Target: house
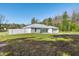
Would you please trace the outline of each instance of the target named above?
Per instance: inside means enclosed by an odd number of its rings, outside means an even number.
[[[54,33],[58,33],[59,31],[59,29],[57,27],[44,25],[45,24],[30,24],[32,25],[28,25],[24,27],[21,29],[9,29],[8,33],[9,31],[9,34],[17,34],[30,33],[47,33],[51,34]]]

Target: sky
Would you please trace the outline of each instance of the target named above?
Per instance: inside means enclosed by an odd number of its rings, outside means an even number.
[[[71,15],[74,9],[79,9],[79,4],[77,3],[0,3],[0,15],[2,15],[6,16],[6,20],[9,20],[6,22],[11,23],[26,24],[30,24],[31,22],[31,20],[34,16],[37,20],[38,18],[38,21],[41,21],[46,18],[50,17],[54,17],[58,15],[62,15],[63,13],[63,12],[67,11],[69,16],[70,15]]]

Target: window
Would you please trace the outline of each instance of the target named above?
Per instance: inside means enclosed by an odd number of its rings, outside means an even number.
[[[49,31],[47,30],[49,29],[43,28],[41,29],[41,33],[45,33]]]

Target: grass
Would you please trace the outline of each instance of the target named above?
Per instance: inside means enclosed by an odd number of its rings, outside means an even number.
[[[33,56],[32,55],[34,56],[37,55],[39,56],[40,55],[45,56],[43,55],[48,56],[46,55],[52,56],[50,55],[56,56],[54,55],[60,56],[64,56],[75,55],[79,55],[78,52],[79,54],[79,40],[78,39],[74,39],[73,41],[73,39],[68,37],[69,38],[55,38],[54,35],[56,34],[40,34],[36,33],[35,35],[35,33],[27,34],[22,34],[10,35],[9,36],[7,32],[1,32],[0,35],[0,42],[3,41],[7,42],[8,44],[8,45],[1,47],[0,48],[1,49],[0,52],[0,56],[9,55],[13,56],[12,55],[18,56],[16,55],[20,56],[21,54],[22,56],[29,55]],[[60,34],[59,32],[58,34]]]
[[[70,32],[66,31],[68,32],[60,32],[57,34],[79,34],[79,32]]]
[[[10,35],[4,35],[6,36],[2,35],[0,37],[0,41],[3,41],[13,39],[21,38],[25,38],[36,39],[47,39],[51,37],[53,35],[51,34],[37,34],[31,33],[33,34],[22,34]]]
[[[15,39],[22,38],[26,38],[38,41],[60,41],[58,40],[63,41],[70,41],[72,39],[68,38],[70,39],[60,38],[55,38],[52,36],[56,34],[42,34],[38,33],[40,34],[36,33],[26,34],[20,34],[12,35],[8,35],[8,33],[6,32],[1,32],[0,35],[0,41],[5,41]]]
[[[65,41],[69,41],[73,39],[68,38],[70,39],[66,38],[68,39],[62,38],[54,38],[53,35],[57,35],[58,34],[42,34],[38,33],[40,34],[36,33],[26,34],[20,34],[12,35],[8,35],[8,33],[6,32],[0,32],[0,41],[10,40],[13,39],[22,38],[26,38],[39,41],[56,41],[60,40]],[[79,32],[59,32],[58,35],[60,34],[79,34]]]
[[[0,36],[3,36],[8,35],[8,32],[0,32]]]

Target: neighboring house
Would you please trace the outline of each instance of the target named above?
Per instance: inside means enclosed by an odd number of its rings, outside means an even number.
[[[58,33],[59,31],[60,30],[56,27],[52,26],[48,26],[41,24],[30,24],[32,25],[28,25],[24,27],[21,29],[9,29],[9,34],[16,34],[29,33],[50,33],[50,34],[54,33]]]

